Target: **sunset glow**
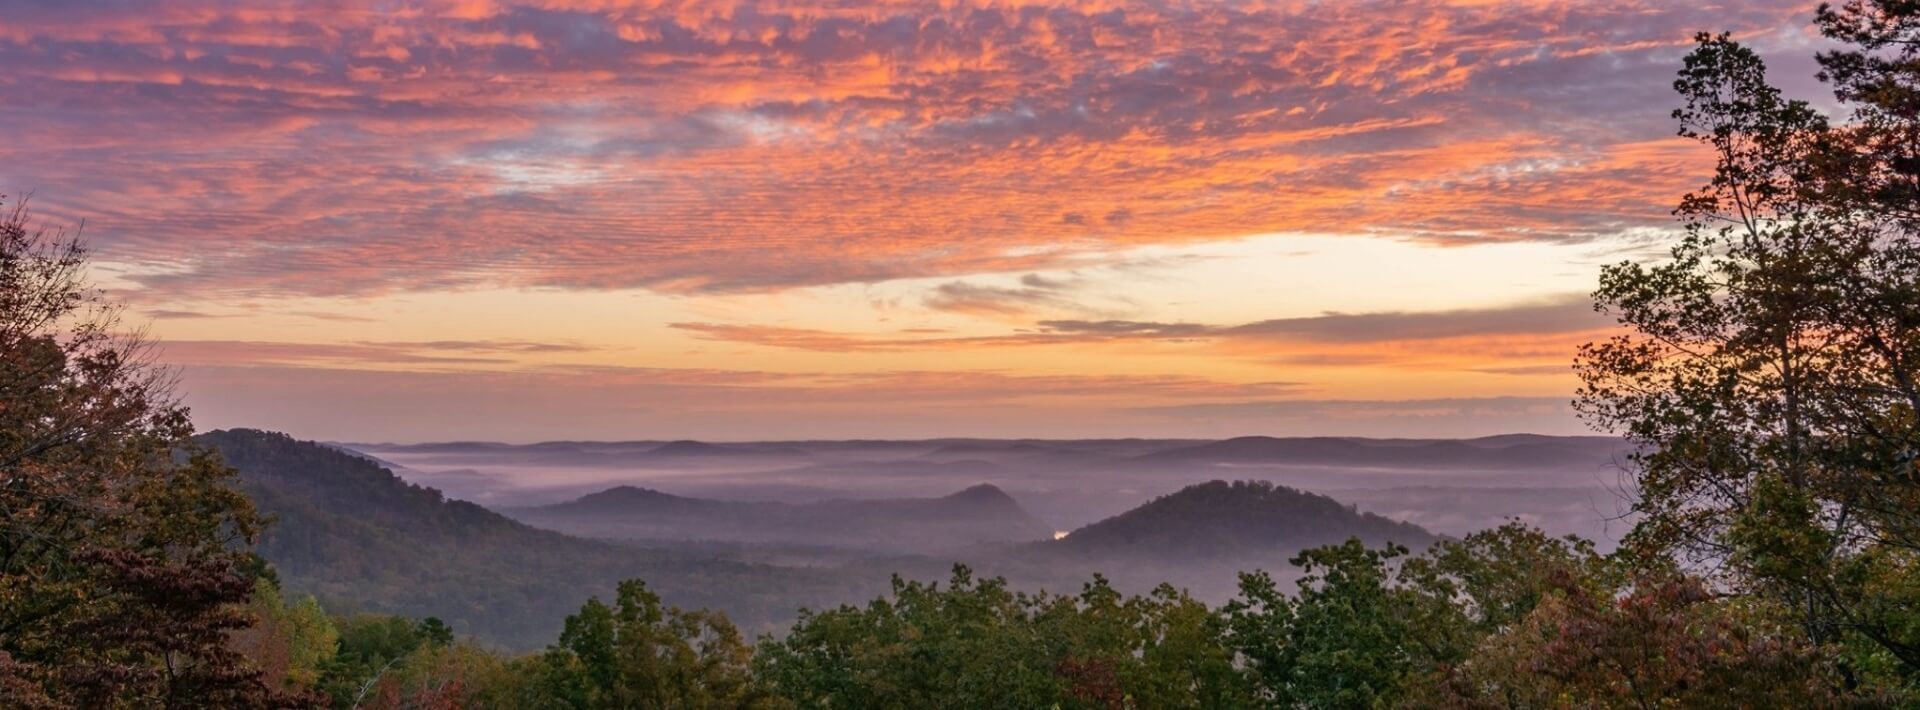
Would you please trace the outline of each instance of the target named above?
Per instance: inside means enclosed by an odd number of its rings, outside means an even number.
[[[1587,299],[1601,264],[1649,254],[1672,236],[1674,203],[1710,176],[1711,161],[1673,131],[1671,79],[1696,30],[1726,30],[1765,54],[1788,91],[1816,99],[1805,2],[1131,2],[633,3],[581,1],[231,4],[185,0],[139,9],[34,3],[1,12],[0,191],[55,224],[84,225],[99,279],[160,342],[203,429],[242,424],[341,440],[1230,436],[1249,433],[1437,436],[1584,431],[1568,410],[1574,348],[1611,332]]]

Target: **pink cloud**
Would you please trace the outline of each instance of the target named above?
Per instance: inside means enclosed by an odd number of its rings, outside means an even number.
[[[1728,29],[1754,37],[1804,25],[1809,6],[1784,0],[1718,6],[1641,0],[1577,3],[1353,2],[884,3],[791,8],[772,3],[424,2],[395,7],[343,0],[244,6],[189,0],[144,7],[35,4],[9,9],[0,33],[0,90],[15,98],[0,106],[0,190],[36,190],[43,215],[85,220],[105,259],[148,267],[136,280],[173,293],[355,294],[492,285],[734,292],[1028,268],[1123,245],[1193,241],[1285,230],[1389,232],[1445,242],[1593,239],[1667,221],[1669,203],[1703,177],[1700,157],[1669,137],[1667,81],[1693,30]]]

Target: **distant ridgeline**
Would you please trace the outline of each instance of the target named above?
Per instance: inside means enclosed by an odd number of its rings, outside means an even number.
[[[536,526],[582,536],[637,541],[716,541],[837,547],[895,554],[922,552],[959,552],[984,544],[1034,541],[1050,537],[1052,531],[999,488],[983,484],[945,497],[924,499],[836,500],[802,504],[724,501],[682,497],[630,486],[620,486],[564,503],[538,507],[501,509],[504,514]]]
[[[294,593],[312,593],[332,608],[442,618],[460,632],[513,648],[534,648],[551,640],[565,615],[590,596],[609,597],[620,580],[639,577],[674,606],[719,609],[750,631],[778,630],[801,610],[865,600],[884,590],[891,574],[938,579],[957,561],[1039,588],[1073,591],[1097,572],[1147,588],[1165,580],[1219,598],[1231,593],[1234,572],[1258,566],[1286,575],[1287,559],[1303,548],[1357,538],[1373,544],[1392,542],[1421,547],[1437,537],[1416,526],[1357,511],[1328,498],[1262,483],[1199,484],[1053,540],[1052,531],[996,486],[979,485],[939,498],[823,501],[805,504],[710,501],[624,485],[555,505],[492,511],[404,481],[369,457],[275,433],[228,429],[199,436],[240,472],[243,489],[276,521],[258,548]],[[843,550],[835,564],[813,558],[778,565],[744,560],[792,558],[755,552],[806,546]]]

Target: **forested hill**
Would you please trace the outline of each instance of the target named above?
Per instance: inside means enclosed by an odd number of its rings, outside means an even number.
[[[438,491],[409,484],[368,459],[327,446],[254,430],[224,430],[199,435],[198,443],[217,449],[240,474],[241,486],[261,510],[277,519],[258,546],[292,592],[313,594],[333,608],[440,617],[459,631],[514,648],[535,648],[552,640],[565,616],[591,595],[609,599],[620,579],[643,578],[668,601],[683,607],[711,607],[723,610],[749,631],[787,622],[799,606],[822,606],[870,594],[823,571],[742,563],[699,554],[637,549],[575,538],[530,527],[470,503],[445,499]]]
[[[1200,484],[1079,530],[1065,539],[998,548],[989,545],[950,555],[927,550],[902,556],[882,543],[926,545],[981,535],[997,524],[999,540],[1034,540],[1048,533],[1003,492],[983,485],[940,498],[826,502],[806,505],[734,503],[673,496],[637,488],[618,488],[548,509],[545,516],[521,511],[528,521],[579,535],[660,539],[646,544],[606,542],[535,527],[401,479],[373,460],[337,448],[256,430],[227,430],[200,435],[198,441],[221,452],[259,508],[276,519],[258,546],[293,593],[313,593],[332,609],[440,617],[462,632],[513,648],[533,648],[553,638],[566,614],[590,596],[610,597],[620,579],[642,578],[672,605],[720,609],[749,631],[777,630],[803,607],[820,608],[872,597],[892,573],[934,579],[956,560],[1005,568],[1017,577],[1052,588],[1070,588],[1097,571],[1142,588],[1169,580],[1210,597],[1230,594],[1235,572],[1254,568],[1281,569],[1301,548],[1358,539],[1423,547],[1435,537],[1415,526],[1360,512],[1331,499],[1262,483]],[[742,561],[703,545],[670,546],[670,534],[792,544],[837,531],[847,544],[867,540],[873,558],[847,566],[781,566]]]
[[[1289,555],[1298,550],[1358,538],[1373,545],[1392,541],[1419,550],[1437,539],[1435,535],[1417,526],[1366,513],[1327,497],[1267,483],[1214,481],[1191,486],[1116,516],[1078,529],[1047,546],[1076,557],[1096,559],[1124,556],[1144,561],[1258,560],[1265,556]]]
[[[502,510],[507,515],[541,527],[593,538],[670,541],[700,540],[811,545],[900,554],[937,554],[965,551],[982,544],[1047,540],[1053,530],[1029,514],[1012,497],[994,486],[982,484],[943,497],[822,501],[811,503],[742,502],[683,497],[631,486],[620,486],[556,505]]]

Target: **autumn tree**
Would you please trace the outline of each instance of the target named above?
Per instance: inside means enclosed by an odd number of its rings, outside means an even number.
[[[1757,598],[1716,598],[1699,580],[1667,572],[1641,576],[1625,588],[1596,587],[1563,569],[1552,569],[1546,592],[1526,615],[1480,641],[1470,656],[1448,670],[1442,689],[1423,701],[1427,706],[1508,707],[1836,707],[1850,704],[1876,706],[1874,696],[1842,694],[1831,663],[1809,644],[1778,609]]]
[[[24,208],[17,207],[0,221],[0,704],[16,707],[270,705],[297,700],[270,694],[256,669],[227,645],[229,634],[251,624],[243,605],[253,588],[245,548],[261,525],[247,499],[230,487],[232,472],[214,456],[191,447],[188,414],[170,395],[167,371],[150,364],[142,341],[120,329],[117,312],[85,279],[87,253],[76,238],[33,226]]]
[[[453,642],[445,644],[429,643],[398,659],[367,686],[367,693],[356,696],[352,706],[369,710],[418,710],[474,708],[535,708],[553,705],[550,697],[534,694],[540,692],[536,658],[524,659],[519,665],[490,649],[468,642]]]
[[[274,578],[265,575],[256,580],[247,608],[254,620],[252,627],[232,633],[231,646],[251,661],[263,674],[263,682],[273,689],[300,691],[317,686],[321,679],[322,668],[333,659],[339,645],[339,632],[331,619],[312,596],[290,602],[286,600]]]
[[[1855,122],[1835,126],[1804,102],[1787,99],[1769,83],[1758,55],[1725,37],[1702,36],[1678,77],[1680,134],[1705,144],[1718,159],[1713,179],[1678,206],[1684,233],[1663,262],[1606,267],[1594,300],[1626,327],[1623,335],[1583,347],[1579,364],[1584,383],[1577,404],[1590,421],[1641,445],[1632,462],[1642,519],[1629,545],[1650,556],[1672,551],[1723,575],[1713,580],[1761,593],[1792,609],[1812,643],[1863,643],[1906,675],[1920,670],[1920,632],[1910,612],[1920,600],[1915,561],[1920,542],[1920,254],[1912,212],[1915,2],[1884,0],[1821,10],[1821,29],[1855,48],[1821,57],[1842,101],[1859,109]]]

